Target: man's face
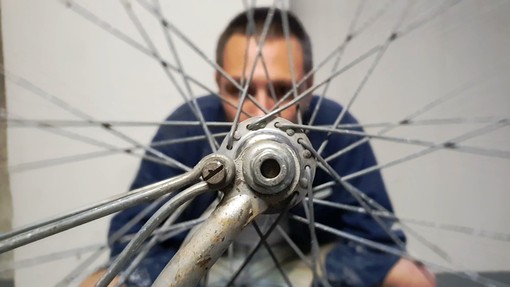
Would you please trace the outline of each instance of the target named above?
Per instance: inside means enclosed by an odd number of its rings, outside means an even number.
[[[259,105],[270,111],[274,106],[276,102],[270,91],[270,83],[274,88],[276,100],[282,98],[292,87],[292,78],[290,62],[288,51],[288,43],[290,42],[294,72],[297,84],[305,75],[303,67],[303,51],[299,42],[295,37],[291,37],[289,42],[283,37],[273,37],[267,39],[262,49],[262,53],[267,67],[268,75],[267,77],[261,59],[258,60],[247,92],[252,95]],[[223,61],[223,70],[239,83],[244,79],[248,78],[255,62],[257,51],[257,38],[250,37],[240,34],[233,34],[227,42],[224,50]],[[238,88],[224,77],[217,73],[216,78],[220,95],[227,99],[236,106],[240,103],[240,93]],[[247,98],[243,106],[243,111],[252,116],[261,116],[265,113],[255,104]],[[295,105],[281,112],[279,116],[296,123],[297,115],[297,106]],[[233,122],[237,109],[223,101],[223,106],[228,120]],[[298,92],[303,91],[312,83],[308,80],[308,84],[303,84]],[[249,117],[245,114],[241,113],[241,122]],[[305,102],[301,102],[302,109],[307,106],[308,98]],[[289,97],[282,105],[289,102],[293,97]],[[247,60],[246,67],[244,63],[245,56]],[[246,49],[248,49],[248,54],[246,55]]]

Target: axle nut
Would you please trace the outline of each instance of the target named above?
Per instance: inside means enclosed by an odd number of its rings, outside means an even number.
[[[248,149],[244,155],[243,172],[246,181],[251,188],[263,194],[275,194],[287,188],[292,182],[295,176],[296,162],[290,150],[285,146],[276,142],[268,140],[260,143]]]

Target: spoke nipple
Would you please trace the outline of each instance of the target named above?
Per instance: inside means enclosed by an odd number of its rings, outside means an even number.
[[[395,31],[394,34],[393,32],[389,38],[389,41],[394,41],[398,36],[398,35]]]
[[[452,149],[456,148],[456,144],[452,142],[447,142],[442,145],[446,148],[448,148]]]
[[[308,188],[309,182],[309,178],[308,180],[307,176],[304,176],[300,178],[299,182],[301,187],[304,188]]]
[[[345,40],[345,42],[348,42],[352,40],[353,36],[354,35],[351,34],[347,35],[347,36]]]
[[[235,131],[233,135],[233,139],[237,141],[238,140],[240,140],[241,136],[240,132],[239,131]]]
[[[264,121],[257,122],[247,125],[247,129],[250,130],[254,130],[261,129],[265,127],[267,123],[263,120]]]
[[[162,61],[160,62],[163,67],[167,68],[168,67],[168,63],[166,61]]]
[[[161,19],[161,23],[163,27],[168,28],[168,22],[167,21],[163,19],[162,21]]]
[[[104,122],[104,123],[101,124],[102,127],[106,129],[111,129],[112,125],[109,123]]]
[[[398,123],[401,125],[406,125],[410,123],[410,120],[403,120]]]

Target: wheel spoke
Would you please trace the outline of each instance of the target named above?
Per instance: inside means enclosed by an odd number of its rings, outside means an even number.
[[[70,139],[106,149],[105,151],[94,152],[75,155],[44,160],[18,164],[13,166],[9,166],[9,170],[12,172],[17,172],[41,168],[68,163],[73,163],[79,161],[91,159],[111,155],[117,153],[123,153],[151,161],[154,161],[163,164],[169,165],[169,162],[147,155],[140,155],[132,152],[132,149],[122,149],[117,147],[90,137],[84,136],[80,134],[66,130],[58,128],[47,123],[35,122],[33,123],[37,123],[36,127],[48,132]]]
[[[438,255],[446,261],[451,263],[452,261],[449,255],[441,248],[435,244],[426,239],[411,228],[405,224],[405,220],[400,217],[398,217],[383,207],[379,205],[373,207],[377,210],[372,212],[382,218],[387,218],[392,219],[399,223],[403,227],[404,231],[410,234],[419,241],[425,245],[436,254]],[[346,210],[359,213],[368,214],[369,212],[362,207],[357,206],[353,206],[321,200],[314,199],[312,203],[318,203],[322,205],[333,207],[342,210]]]
[[[375,13],[364,22],[358,26],[360,27],[356,29],[357,23],[353,23],[353,24],[350,30],[352,35],[359,35],[379,20],[387,11],[390,7],[390,4],[392,4],[396,1],[392,0],[389,0]],[[363,1],[363,6],[364,4],[367,1]],[[357,10],[356,15],[359,16]],[[359,13],[361,12],[360,10]]]
[[[403,20],[406,16],[412,3],[413,2],[409,2],[406,6],[401,15],[395,27],[390,31],[389,36],[381,46],[382,47],[377,53],[375,57],[354,93],[335,120],[334,124],[332,126],[335,128],[340,124],[343,119],[345,115],[350,109],[373,74],[376,68],[385,54],[388,49],[390,45],[396,38],[396,32],[400,27]],[[317,151],[321,155],[328,143],[330,134],[329,133],[325,140],[322,142]]]
[[[6,110],[0,109],[0,124],[10,128],[32,127],[103,149],[102,150],[11,165],[8,170],[13,173],[86,160],[117,154],[126,154],[187,171],[191,168],[163,153],[163,146],[198,141],[207,141],[212,151],[217,152],[219,139],[226,137],[230,147],[242,116],[253,117],[243,110],[243,104],[250,101],[266,114],[249,127],[250,129],[290,108],[297,108],[297,124],[280,125],[281,129],[301,129],[307,134],[316,131],[327,138],[317,148],[307,147],[316,157],[318,164],[333,180],[311,188],[302,203],[305,217],[290,215],[292,220],[308,224],[311,240],[311,261],[278,223],[288,212],[283,211],[266,232],[254,220],[253,227],[260,239],[239,269],[230,271],[234,273],[229,285],[233,283],[263,244],[287,285],[292,286],[276,256],[279,250],[272,248],[266,239],[275,228],[296,254],[311,270],[314,276],[313,285],[323,279],[322,285],[329,286],[326,273],[320,259],[316,230],[325,231],[351,242],[421,263],[415,254],[409,254],[398,234],[388,228],[394,223],[433,252],[453,265],[449,254],[417,232],[414,225],[460,234],[506,242],[510,242],[510,234],[480,228],[420,219],[396,216],[351,184],[351,180],[369,173],[410,161],[438,150],[447,150],[496,158],[510,158],[510,151],[496,148],[471,146],[464,141],[508,127],[510,120],[509,115],[480,117],[474,112],[473,117],[461,116],[420,118],[425,113],[450,101],[467,95],[466,91],[499,73],[501,78],[505,77],[503,64],[497,64],[493,71],[476,71],[480,76],[431,102],[399,121],[392,120],[367,123],[342,123],[353,106],[363,100],[361,93],[366,92],[381,70],[384,61],[390,58],[388,51],[395,41],[414,33],[458,4],[461,0],[448,0],[432,7],[427,2],[409,18],[410,7],[418,2],[402,3],[407,6],[386,39],[349,63],[342,66],[346,54],[372,27],[385,20],[390,8],[398,8],[394,0],[379,1],[377,9],[370,9],[368,1],[362,0],[354,5],[354,14],[349,24],[345,37],[335,49],[301,79],[296,79],[288,14],[284,8],[280,14],[293,87],[281,97],[270,78],[270,69],[262,52],[276,7],[283,8],[284,1],[275,0],[264,23],[260,37],[251,37],[257,34],[253,13],[256,1],[243,0],[247,19],[246,35],[248,39],[256,38],[256,58],[253,67],[248,67],[248,58],[255,46],[246,47],[243,74],[240,80],[231,76],[178,28],[178,22],[169,22],[158,0],[136,0],[135,7],[131,7],[132,0],[121,0],[131,21],[141,37],[139,41],[107,21],[72,0],[60,0],[71,10],[160,65],[168,78],[197,119],[192,121],[138,121],[98,120],[66,101],[45,91],[34,83],[5,71],[1,72],[7,79],[77,117],[79,120],[26,119],[8,116]],[[162,196],[107,239],[109,243],[131,241],[129,247],[97,285],[106,286],[138,248],[140,252],[121,274],[117,286],[121,286],[154,245],[190,229],[204,221],[202,217],[170,225],[181,212],[171,212],[178,206],[173,203],[155,214],[173,214],[167,219],[151,219],[140,233],[127,234],[132,226],[145,218],[171,196]],[[128,193],[72,213],[5,234],[1,235],[0,250],[21,244],[26,244],[26,234],[33,229],[44,237],[49,229],[56,228],[60,231],[81,223],[126,207],[117,202],[131,202],[135,196]],[[425,147],[418,151],[341,176],[331,167],[332,161],[370,140],[375,140]],[[314,204],[326,206],[342,211],[368,214],[395,243],[388,246],[351,234],[315,221]],[[232,102],[189,74],[191,70],[186,71],[175,44],[181,41],[239,91],[239,98]],[[335,79],[363,63],[367,65],[342,109],[330,125],[314,126],[326,96]],[[88,246],[1,265],[0,271],[12,267],[23,268],[79,254],[92,253],[55,286],[67,286],[77,280],[103,252],[107,251],[108,245],[99,245],[94,248]],[[203,134],[159,141],[145,146],[123,131],[122,127],[164,127],[202,127]],[[466,129],[475,124],[474,129],[446,140],[413,138],[385,135],[399,127],[446,126],[459,125]],[[218,97],[223,103],[236,108],[235,122],[208,122],[199,106],[193,90],[198,88]],[[269,111],[248,92],[257,63],[262,66],[268,85],[268,91],[275,104]],[[171,57],[169,62],[157,48],[155,38],[151,39],[147,25],[141,21],[146,9],[161,26]],[[98,127],[128,143],[123,148],[93,137],[68,131],[67,127]],[[426,262],[428,266],[448,271],[486,286],[508,286],[468,271],[463,271]],[[350,145],[327,156],[323,154],[331,136],[359,137]],[[358,202],[350,205],[322,200],[331,194],[334,186],[342,186]],[[333,64],[326,79],[311,87],[302,85],[326,64]],[[318,94],[316,104],[307,123],[303,123],[303,101],[313,92]],[[213,127],[223,128],[229,132],[211,133]],[[234,244],[229,249],[229,258],[233,259]],[[454,82],[446,77],[441,79],[449,85]],[[208,279],[206,274],[201,284],[206,287]],[[98,214],[91,215],[94,208],[99,210]],[[462,270],[466,270],[465,266],[456,266]],[[364,132],[371,127],[373,132]],[[497,94],[489,91],[490,96]]]
[[[456,146],[458,142],[459,143],[465,140],[476,137],[481,135],[492,131],[501,128],[510,124],[510,122],[505,121],[496,123],[477,129],[471,131],[462,135],[429,147],[427,148],[392,161],[387,162],[383,164],[379,164],[350,174],[343,177],[346,181],[369,173],[378,170],[396,165],[425,155],[435,151],[440,150],[445,147],[447,148]]]
[[[410,24],[401,31],[399,32],[399,36],[407,35],[408,34],[422,26],[423,26],[440,15],[444,13],[454,6],[461,2],[460,0],[451,0],[449,1],[443,2],[447,4],[443,5],[440,5],[437,10],[433,11],[433,12],[422,19],[419,19],[414,22]]]
[[[294,61],[294,56],[292,52],[292,47],[290,38],[290,36],[291,38],[289,25],[287,12],[286,10],[282,10],[281,17],[282,25],[284,36],[286,42],[288,59],[289,63],[289,67],[291,79],[292,87],[293,87],[291,91],[294,98],[298,97],[298,92],[296,80]],[[298,116],[298,123],[302,124],[302,118]],[[302,113],[297,113],[300,114]]]
[[[247,39],[249,39],[255,35],[256,35],[256,29],[257,29],[253,14],[254,4],[253,2],[250,8],[245,1],[243,1],[244,6],[246,11],[246,16],[248,20],[248,25],[247,25],[245,34]],[[269,93],[275,102],[277,100],[275,91],[273,83],[270,78],[269,73],[265,59],[264,55],[261,53],[261,62],[266,79],[268,83]],[[246,75],[246,71],[248,62],[249,49],[250,45],[247,44],[246,47],[244,60],[243,65],[243,71],[241,87],[245,81],[244,76]],[[255,104],[262,110],[267,114],[267,110],[261,108],[257,101],[252,97],[250,97],[251,101]]]
[[[27,268],[70,257],[76,256],[80,256],[87,253],[94,252],[105,249],[108,247],[103,244],[95,244],[87,246],[56,252],[36,257],[21,260],[17,261],[7,262],[3,262],[0,265],[0,273],[12,270]]]
[[[181,205],[195,197],[210,190],[206,182],[201,182],[183,191],[178,194],[165,204],[149,219],[121,253],[112,263],[102,277],[96,284],[97,287],[107,287],[115,277],[122,269],[126,264],[136,253],[145,241],[159,225]]]
[[[9,171],[15,173],[54,166],[71,163],[75,163],[79,161],[103,157],[113,155],[119,153],[123,153],[138,157],[158,164],[169,165],[167,162],[149,155],[135,153],[135,151],[142,148],[138,146],[131,146],[126,148],[108,148],[107,150],[87,153],[80,154],[49,159],[18,164],[9,166]],[[188,142],[198,141],[207,139],[207,135],[201,135],[199,136],[193,136],[182,138],[158,141],[153,142],[150,146],[153,148]],[[218,137],[223,138],[229,133],[225,132],[221,133],[213,134],[213,137]]]
[[[457,125],[480,124],[488,124],[493,123],[504,120],[509,120],[510,118],[506,117],[494,117],[470,117],[448,118],[425,119],[419,120],[405,120],[397,122],[386,122],[366,123],[362,124],[358,123],[346,124],[341,124],[336,127],[339,129],[358,129],[400,127],[413,126],[429,126],[452,125]],[[317,127],[330,127],[330,125],[324,125],[320,126],[316,126]],[[330,130],[334,131],[333,129]]]
[[[509,285],[487,278],[481,276],[474,272],[469,272],[454,270],[450,268],[416,258],[398,249],[376,242],[339,230],[320,223],[315,222],[314,224],[316,228],[332,234],[344,239],[351,241],[364,246],[390,254],[405,258],[415,262],[422,262],[429,266],[442,270],[452,272],[452,274],[458,277],[468,279],[486,286],[502,286],[508,287]],[[307,219],[296,215],[291,215],[291,219],[295,220],[308,225]]]
[[[391,239],[400,249],[405,250],[405,245],[403,241],[394,233],[390,230],[388,226],[378,215],[374,213],[372,208],[370,208],[369,203],[377,204],[374,200],[369,197],[364,193],[346,181],[347,180],[345,177],[341,177],[318,153],[314,148],[303,141],[300,141],[300,144],[311,152],[317,160],[322,166],[335,180],[341,184],[344,188],[368,213],[374,220],[378,225]]]
[[[292,240],[285,230],[279,225],[275,228],[284,239],[287,243],[304,263],[312,270],[312,265],[310,261],[303,252],[299,248],[296,243]]]
[[[397,220],[406,223],[434,229],[441,230],[462,234],[506,242],[510,242],[510,234],[481,229],[454,224],[441,223],[429,221],[421,219],[417,219],[399,216],[397,216],[387,211],[378,210],[373,212],[381,217]],[[324,200],[314,197],[313,202],[320,205],[336,208],[340,210],[361,213],[367,213],[363,207],[338,203]],[[331,181],[314,188],[314,193],[316,193],[320,190],[330,188],[339,184],[335,181]],[[305,200],[309,200],[306,197]]]
[[[309,223],[308,226],[311,239],[311,249],[313,258],[311,261],[311,266],[313,274],[313,285],[317,284],[319,281],[325,286],[331,286],[325,277],[324,279],[325,274],[327,274],[324,266],[321,261],[320,254],[320,250],[319,243],[317,237],[314,222],[315,224],[315,215],[314,208],[312,200],[307,201],[302,201],[303,209],[304,207],[305,214]],[[307,195],[309,199],[313,199],[313,194],[311,184],[308,188]],[[309,168],[307,172],[310,172]]]
[[[240,114],[248,93],[248,89],[252,80],[258,61],[262,54],[262,49],[266,40],[267,34],[273,18],[275,10],[275,1],[272,7],[268,12],[260,38],[257,44],[257,53],[255,57],[254,62],[250,70],[249,76],[244,86],[242,91],[241,98],[238,105],[238,109],[234,118],[233,123],[230,134],[227,137],[227,147],[229,150],[232,146],[232,143],[234,134],[237,129],[239,122],[240,118]]]
[[[243,87],[234,79],[230,75],[224,71],[224,69],[211,59],[207,57],[208,56],[184,34],[174,25],[166,19],[159,13],[157,8],[153,7],[147,3],[143,0],[137,0],[138,3],[157,18],[160,20],[164,29],[171,31],[186,44],[187,44],[189,48],[202,58],[205,62],[211,66],[231,83],[240,91],[243,92]],[[263,110],[266,110],[258,104],[258,102],[253,99],[251,95],[247,94],[247,97],[254,102],[257,106]],[[191,80],[189,81],[195,82],[191,77],[186,76],[185,78]],[[177,69],[177,71],[183,74],[183,72]]]
[[[162,233],[157,234],[153,231],[153,236],[148,242],[143,244],[140,248],[136,255],[130,262],[126,269],[120,273],[118,283],[117,281],[116,286],[122,287],[126,281],[129,277],[135,270],[141,262],[149,253],[152,248],[158,243],[160,243]],[[174,223],[186,208],[190,205],[191,201],[187,201],[176,209],[165,221],[159,229],[163,229],[167,228]],[[135,236],[133,239],[137,237]]]
[[[224,285],[227,286],[233,286],[233,285],[235,281],[241,273],[251,260],[255,254],[259,249],[262,245],[262,240],[265,240],[274,230],[279,224],[286,215],[291,206],[287,205],[285,209],[281,212],[280,213],[276,219],[263,236],[259,240],[256,246],[252,249],[243,262],[238,268],[236,271],[229,280],[227,284]]]
[[[287,275],[284,271],[282,267],[274,253],[271,247],[267,242],[265,238],[260,229],[255,221],[254,222],[253,220],[252,225],[258,236],[259,236],[262,243],[269,254],[280,274],[284,280],[287,285],[287,286],[291,287],[293,286],[289,279]]]
[[[282,111],[288,108],[301,101],[312,92],[325,84],[332,79],[337,77],[366,59],[367,58],[378,52],[382,48],[379,46],[375,46],[348,64],[343,67],[343,68],[332,74],[324,80],[314,86],[307,89],[296,97],[286,104],[282,106],[272,110],[272,111],[261,118],[256,122],[251,125],[255,126],[261,122],[266,120],[276,115]],[[291,94],[292,90],[286,94],[286,96]]]
[[[445,150],[449,150],[493,157],[502,158],[510,158],[510,151],[499,150],[495,149],[487,149],[478,147],[457,145],[458,144],[451,145],[447,143],[439,144],[435,142],[402,137],[398,137],[384,136],[376,134],[372,134],[358,131],[327,127],[321,127],[304,125],[288,124],[282,124],[278,127],[284,129],[288,128],[295,129],[293,128],[316,131],[325,132],[329,134],[337,134],[362,137],[369,139],[373,139],[393,142],[410,145],[430,147],[435,147],[439,145]],[[510,123],[510,119],[501,119],[491,124],[506,123]],[[328,157],[325,161],[329,161]]]
[[[189,86],[189,82],[184,75],[184,71],[180,62],[179,58],[176,54],[175,49],[170,49],[177,63],[177,68],[181,71],[187,90],[187,95],[181,88],[171,73],[166,65],[161,65],[165,73],[185,102],[189,105],[190,109],[198,120],[199,120],[204,131],[207,136],[208,141],[211,148],[212,152],[216,152],[218,144],[212,136],[205,122],[204,116]],[[140,34],[159,63],[163,63],[164,61],[150,37],[137,16],[131,6],[129,0],[123,0],[122,3],[127,13]],[[171,38],[169,38],[168,31],[164,29],[167,40],[171,43]],[[169,46],[173,48],[173,44]]]
[[[466,96],[467,95],[466,91],[473,88],[477,84],[482,83],[498,75],[495,68],[494,70],[485,71],[470,81],[468,81],[460,86],[449,92],[441,96],[415,111],[401,120],[398,124],[394,124],[389,126],[377,133],[377,135],[382,135],[386,133],[403,124],[410,122],[419,116],[458,97]],[[327,157],[326,160],[328,162],[342,155],[360,145],[368,142],[369,138],[363,138],[344,148]]]
[[[142,220],[165,200],[168,199],[168,194],[159,198],[146,207],[141,211],[134,217],[127,222],[120,228],[108,237],[107,241],[108,243],[108,247],[112,246],[114,243],[121,242],[128,236],[125,235],[134,225],[138,223]],[[57,282],[57,286],[67,286],[78,276],[85,271],[87,267],[93,263],[104,251],[109,250],[105,248],[96,252],[75,268],[58,283]]]
[[[356,26],[361,14],[366,1],[364,0],[359,2],[357,6],[355,14],[352,20],[350,25],[346,36],[340,46],[342,48],[336,57],[332,68],[330,74],[335,73],[337,70],[341,61],[343,55],[348,44],[358,35],[359,35],[362,29],[358,32],[354,32]],[[319,94],[319,98],[315,107],[310,117],[309,126],[313,124],[317,115],[322,102],[325,97],[330,86],[331,81],[324,86],[323,90]],[[370,24],[375,22],[378,17],[374,17],[371,21],[367,21],[363,27],[367,28]],[[376,15],[382,16],[384,11],[382,10]]]
[[[194,172],[190,172],[179,176],[142,188],[136,190],[129,193],[117,196],[97,204],[58,217],[4,234],[0,235],[0,252],[5,252],[24,245],[69,229],[127,208],[137,204],[142,203],[178,189],[184,185],[195,182],[198,175]]]
[[[150,121],[107,121],[103,120],[99,121],[98,120],[94,121],[90,120],[86,121],[72,120],[50,120],[42,119],[40,120],[15,118],[3,116],[0,116],[4,121],[8,123],[10,128],[25,127],[42,127],[46,126],[61,127],[71,127],[75,128],[86,127],[96,127],[101,125],[105,125],[119,127],[144,127],[167,126],[174,126],[178,127],[187,126],[199,126],[202,124],[198,121],[175,121],[171,120],[158,122]],[[211,127],[231,127],[233,123],[227,122],[220,122],[208,121],[206,124]]]
[[[103,247],[97,250],[86,259],[78,265],[61,280],[55,284],[55,287],[63,287],[68,286],[81,275],[86,271],[88,267],[92,265],[95,261],[99,259],[99,258],[104,252],[108,251],[108,246],[104,245]]]
[[[35,95],[39,96],[51,103],[81,119],[86,121],[90,120],[95,121],[91,116],[72,106],[60,98],[45,91],[39,87],[23,78],[10,73],[3,69],[2,73],[6,76],[5,77],[17,85],[31,92]],[[184,171],[189,171],[190,168],[176,160],[155,149],[146,146],[138,142],[132,138],[112,127],[107,125],[99,125],[99,126],[117,137],[122,139],[127,142],[139,147],[143,149],[171,165]]]
[[[84,7],[71,0],[63,0],[62,2],[71,10],[90,22],[98,26],[102,29],[131,46],[148,57],[158,59],[151,51],[136,41],[119,30]],[[181,74],[189,81],[201,88],[207,92],[216,96],[223,102],[229,105],[237,108],[237,106],[227,99],[216,93],[210,88],[205,85],[201,82],[190,75],[185,73],[165,60],[161,60],[161,65],[176,72]],[[191,42],[184,40],[188,44],[192,44]],[[168,25],[168,23],[164,21],[164,25]],[[142,5],[143,1],[139,3],[144,7],[146,7]],[[149,10],[153,13],[153,9]],[[244,110],[242,114],[246,114]],[[252,116],[247,114],[248,116]]]

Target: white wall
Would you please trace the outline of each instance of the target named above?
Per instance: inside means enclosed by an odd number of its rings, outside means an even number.
[[[442,15],[390,45],[386,53],[352,107],[352,111],[362,123],[396,122],[436,99],[470,82],[472,87],[463,91],[464,95],[421,116],[420,119],[433,119],[461,117],[499,116],[508,117],[510,113],[509,55],[510,39],[510,1],[462,1]],[[398,215],[404,218],[413,218],[443,224],[451,224],[472,227],[477,231],[486,230],[510,234],[508,201],[510,197],[508,192],[510,164],[508,159],[499,159],[448,151],[439,151],[419,159],[382,170]],[[359,1],[291,1],[291,8],[310,30],[315,50],[316,64],[344,40]],[[510,266],[510,249],[507,242],[441,231],[426,227],[415,227],[416,231],[441,247],[452,257],[456,267],[478,270],[508,270]],[[437,1],[367,1],[359,20],[361,26],[383,9],[385,14],[348,45],[341,66],[345,65],[375,45],[382,43],[395,25],[407,3],[412,4],[401,25],[405,27],[441,3]],[[441,142],[482,126],[473,124],[398,128],[387,135]],[[343,75],[332,83],[328,96],[346,104],[354,93],[374,57]],[[379,163],[384,163],[424,148],[373,140]],[[509,127],[464,142],[469,145],[508,151],[510,140]],[[443,263],[432,252],[410,237],[410,253],[438,263]],[[317,82],[326,77],[331,69],[331,64],[318,73]],[[379,129],[366,129],[374,133]]]
[[[159,65],[55,1],[3,0],[2,5],[2,19],[6,68],[9,72],[18,75],[99,119],[110,120],[161,120],[182,101],[163,74]],[[508,2],[492,2],[483,8],[481,3],[466,1],[450,11],[447,17],[442,17],[392,45],[353,108],[354,114],[363,121],[375,122],[396,120],[493,67],[497,68],[498,76],[469,90],[468,96],[422,118],[486,115],[508,116],[510,111],[508,96],[508,57],[505,53],[509,46]],[[440,152],[425,158],[383,171],[398,212],[403,216],[462,225],[510,233],[510,229],[504,220],[509,217],[507,187],[508,161],[454,153]],[[70,210],[126,191],[135,172],[139,160],[125,155],[114,156],[11,174],[16,226],[20,226]],[[211,58],[217,36],[230,17],[242,9],[242,1],[176,1],[171,5],[164,2],[165,14]],[[292,1],[292,7],[302,18],[312,35],[317,60],[340,41],[354,10],[353,2],[322,2]],[[10,128],[9,133],[9,165],[100,150],[94,147],[31,128]],[[475,269],[510,269],[510,256],[504,244],[469,236],[453,236],[448,233],[421,228],[416,229],[447,248],[456,261]],[[19,249],[15,254],[18,260],[82,246],[104,242],[107,219]],[[13,115],[33,119],[74,119],[76,118],[11,82],[7,82],[8,110]],[[60,274],[72,269],[84,256],[74,257],[20,270],[16,274],[17,286],[50,286],[57,282]],[[142,41],[118,2],[82,2],[93,12],[138,41]],[[349,48],[344,63],[384,37],[382,33],[395,19],[398,9],[391,9],[384,19]],[[214,90],[212,69],[181,43],[178,47],[187,71]],[[330,93],[332,98],[345,102],[366,70],[366,64],[335,82]],[[453,129],[400,129],[391,135],[405,135],[435,141],[463,132],[466,126]],[[417,149],[397,144],[375,144],[378,159],[384,162]],[[508,129],[469,143],[486,147],[508,148]],[[72,130],[112,144],[126,145],[99,129],[81,128]],[[148,143],[156,128],[122,128],[140,142]],[[159,27],[144,10],[136,8],[153,35],[159,33]],[[162,50],[167,51],[163,37],[161,33],[155,40]],[[365,17],[376,11],[379,4],[370,3]],[[411,248],[425,254],[423,248],[412,242]],[[194,88],[195,94],[203,94],[202,90]],[[436,259],[427,252],[424,258]],[[330,6],[320,10],[318,4]]]

